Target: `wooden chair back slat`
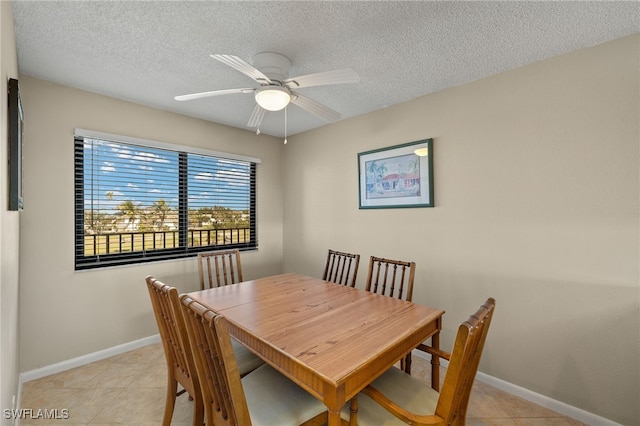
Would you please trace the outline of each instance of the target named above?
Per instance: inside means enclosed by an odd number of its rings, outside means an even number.
[[[443,384],[435,414],[445,419],[445,424],[454,424],[458,422],[464,423],[465,418],[472,387],[476,375],[496,303],[493,298],[489,298],[478,310],[459,326],[458,331]]]
[[[203,379],[201,383],[202,392],[206,410],[207,425],[219,425],[223,426],[240,425],[252,426],[245,397],[228,331],[223,335],[216,330],[215,319],[218,315],[184,294],[181,299],[181,304],[186,320],[188,333],[191,341],[197,372]]]
[[[370,259],[368,275],[365,289],[372,292],[408,301],[412,301],[413,286],[416,264],[414,262],[394,260],[371,256]]]
[[[356,254],[337,251],[329,249],[322,278],[323,280],[333,282],[339,284],[355,287],[360,258],[360,254]]]
[[[200,388],[192,352],[188,339],[187,329],[181,311],[177,289],[164,284],[151,276],[146,276],[146,281],[154,313],[159,330],[167,364],[169,378],[165,406],[165,412],[162,425],[170,424],[175,403],[177,383],[180,383],[194,400],[194,421],[201,421],[203,417],[203,408]]]
[[[239,250],[226,250],[198,254],[198,263],[200,282],[200,288],[202,289],[218,287],[237,283],[243,281],[241,260]]]

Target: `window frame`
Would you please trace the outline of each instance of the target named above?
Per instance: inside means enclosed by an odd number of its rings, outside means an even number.
[[[258,248],[257,219],[257,166],[262,161],[256,158],[208,150],[187,146],[110,134],[82,129],[75,129],[74,136],[74,267],[76,271],[184,258],[196,256],[200,252],[206,251],[236,249],[243,250],[253,250]],[[176,152],[178,156],[178,232],[179,238],[178,247],[145,251],[137,251],[103,254],[85,255],[85,178],[84,174],[85,164],[85,139],[92,139],[126,145],[131,145]],[[219,160],[227,160],[240,161],[249,163],[250,178],[249,199],[249,241],[240,243],[218,244],[203,246],[189,246],[188,237],[189,232],[188,209],[188,165],[187,158],[189,154],[215,158]]]

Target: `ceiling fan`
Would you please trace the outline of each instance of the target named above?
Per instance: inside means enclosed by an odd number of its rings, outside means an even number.
[[[359,75],[353,70],[349,68],[321,72],[290,78],[288,74],[292,62],[282,54],[271,52],[262,52],[254,55],[251,64],[237,56],[224,54],[212,54],[211,57],[243,73],[261,86],[254,88],[248,88],[226,89],[175,96],[176,101],[185,101],[214,96],[242,93],[254,93],[256,104],[248,122],[249,127],[259,128],[266,111],[277,111],[281,110],[291,103],[329,122],[336,121],[341,117],[339,113],[316,101],[293,91],[302,88],[316,86],[353,83],[359,82]]]

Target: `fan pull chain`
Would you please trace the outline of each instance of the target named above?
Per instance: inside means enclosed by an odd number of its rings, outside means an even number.
[[[284,144],[287,144],[287,107],[284,108],[285,124],[284,133],[285,135],[284,140]]]

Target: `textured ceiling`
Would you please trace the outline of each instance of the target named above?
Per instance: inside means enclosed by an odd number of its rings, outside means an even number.
[[[14,1],[14,9],[19,69],[21,74],[224,124],[245,129],[255,102],[251,94],[237,94],[183,102],[176,102],[173,96],[205,91],[256,86],[250,78],[208,56],[215,53],[236,55],[248,61],[259,51],[274,51],[286,55],[293,63],[289,75],[294,76],[348,67],[357,71],[362,81],[356,84],[303,88],[299,92],[341,113],[343,119],[359,115],[534,62],[635,33],[640,32],[640,3],[636,1],[612,2],[553,1],[549,2],[345,1],[285,1],[197,1],[19,1]],[[293,105],[288,108],[288,134],[292,135],[327,124],[308,112]],[[260,128],[262,133],[281,136],[285,133],[283,111],[267,113]]]

